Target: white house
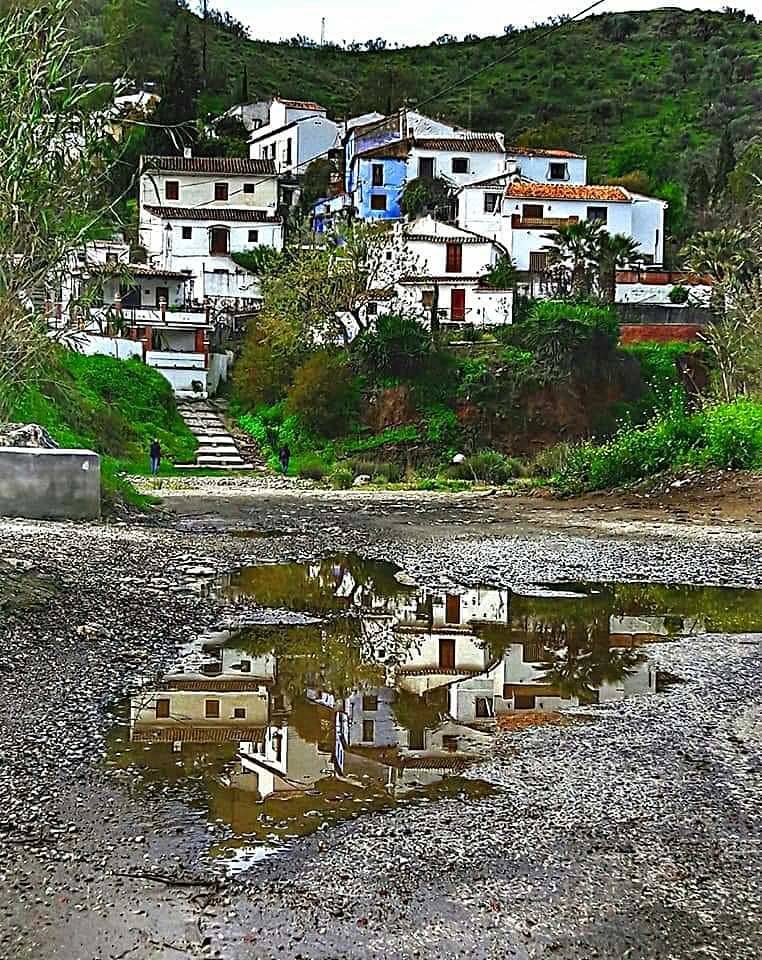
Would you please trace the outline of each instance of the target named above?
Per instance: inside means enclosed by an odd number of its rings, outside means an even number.
[[[632,193],[621,186],[589,185],[528,181],[509,176],[498,201],[495,195],[501,191],[502,178],[472,184],[461,190],[458,219],[460,225],[479,232],[500,242],[509,252],[518,270],[541,274],[545,269],[549,242],[547,235],[558,227],[586,220],[593,220],[601,224],[610,234],[624,234],[636,240],[639,246],[639,260],[646,263],[661,263],[663,259],[665,201]]]
[[[251,274],[237,267],[230,256],[262,245],[281,250],[283,243],[283,223],[277,212],[278,184],[273,161],[232,158],[183,157],[144,157],[141,163],[139,236],[151,266],[185,272],[192,281],[191,299],[197,301],[249,302],[258,298],[258,289]]]
[[[466,323],[476,326],[512,323],[513,290],[496,289],[487,285],[484,276],[506,252],[500,244],[493,240],[452,224],[443,223],[427,215],[404,228],[406,245],[416,266],[414,275],[403,276],[398,282],[398,294],[401,304],[427,318],[435,301],[440,321],[452,323]]]
[[[587,183],[587,159],[583,156],[566,150],[515,146],[510,144],[505,149],[506,166],[523,179],[539,182],[560,183],[583,185]]]
[[[250,137],[250,157],[254,160],[272,161],[278,173],[302,174],[313,160],[327,155],[337,144],[340,138],[340,125],[327,117],[327,109],[312,101],[287,100],[277,97],[269,102],[268,121],[259,125],[256,121]]]

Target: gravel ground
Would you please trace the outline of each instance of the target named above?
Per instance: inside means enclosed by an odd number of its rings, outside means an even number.
[[[699,638],[658,647],[660,664],[686,680],[663,695],[597,708],[595,722],[536,728],[498,738],[493,760],[472,772],[501,788],[489,799],[440,801],[349,821],[295,844],[283,856],[262,862],[244,880],[222,882],[206,865],[205,852],[215,835],[202,813],[166,798],[149,801],[101,764],[108,709],[136,676],[161,672],[181,644],[230,616],[224,607],[191,591],[196,564],[225,570],[246,558],[302,558],[341,548],[397,560],[424,579],[445,572],[453,578],[511,583],[572,578],[762,585],[762,551],[757,533],[594,515],[561,517],[479,498],[367,497],[271,491],[254,498],[209,499],[204,494],[167,501],[175,515],[158,525],[78,526],[0,521],[0,605],[4,696],[0,701],[0,878],[9,894],[0,905],[0,957],[56,960],[217,956],[227,958],[505,957],[756,958],[760,953],[760,775],[762,771],[760,637]],[[288,530],[288,536],[247,540],[226,535],[233,527]]]

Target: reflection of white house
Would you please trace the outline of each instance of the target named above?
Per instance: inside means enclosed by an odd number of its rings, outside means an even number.
[[[326,725],[327,738],[325,742],[314,743],[303,738],[293,726],[287,722],[268,726],[261,740],[240,742],[239,753],[243,772],[256,775],[258,797],[263,800],[273,795],[282,794],[286,795],[312,788],[316,782],[333,774],[333,740],[331,734],[333,721],[332,714]]]
[[[259,291],[252,274],[237,267],[231,255],[263,246],[281,249],[283,244],[283,224],[278,212],[278,185],[273,160],[182,156],[178,157],[145,157],[141,160],[139,241],[147,252],[149,264],[187,273],[192,282],[192,300],[200,302],[211,299],[231,303],[251,303],[259,298]]]

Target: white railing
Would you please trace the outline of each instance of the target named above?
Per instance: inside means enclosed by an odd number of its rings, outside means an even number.
[[[150,366],[164,368],[205,370],[207,365],[207,358],[205,354],[200,353],[173,351],[162,351],[152,350],[145,353],[145,362]]]

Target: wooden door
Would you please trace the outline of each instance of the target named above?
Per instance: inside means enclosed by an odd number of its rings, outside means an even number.
[[[432,179],[435,173],[434,158],[430,157],[421,157],[419,160],[419,177]]]
[[[446,669],[451,669],[455,667],[455,638],[440,638],[439,643],[439,667]]]
[[[452,322],[461,322],[465,321],[466,313],[466,293],[465,289],[455,288],[451,292],[451,308],[450,313]]]
[[[461,599],[459,595],[446,595],[446,615],[445,622],[449,624],[460,624],[461,620]]]

